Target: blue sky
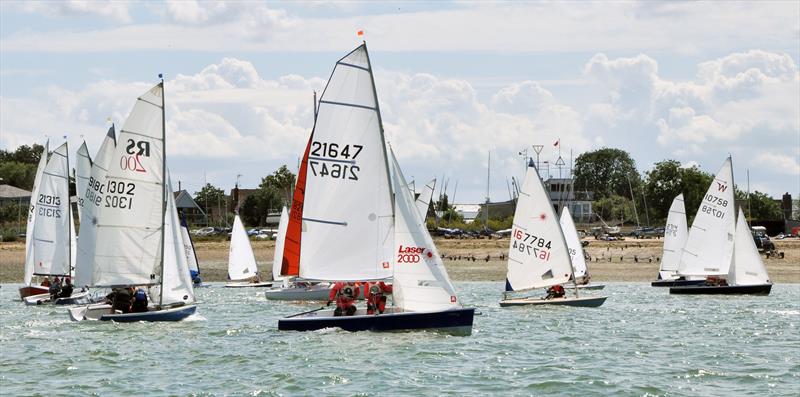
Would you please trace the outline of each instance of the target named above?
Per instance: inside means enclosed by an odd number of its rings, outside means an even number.
[[[630,151],[641,172],[668,157],[715,173],[729,152],[733,156],[736,178],[742,188],[749,168],[752,188],[777,196],[786,191],[800,196],[800,3],[794,2],[480,2],[201,2],[187,1],[145,2],[103,1],[27,2],[3,1],[0,6],[0,146],[5,150],[67,134],[74,151],[85,138],[92,152],[98,147],[110,117],[120,126],[137,96],[157,81],[158,72],[167,75],[168,148],[173,177],[194,193],[206,180],[229,190],[239,173],[247,187],[282,164],[295,165],[312,125],[311,94],[322,88],[336,60],[360,43],[355,32],[363,28],[370,48],[386,130],[407,177],[423,181],[444,176],[452,188],[458,180],[457,202],[480,202],[485,195],[486,152],[492,151],[492,199],[507,199],[506,179],[523,172],[519,151],[534,144],[545,144],[542,160],[554,160],[557,152],[551,143],[560,139],[563,157],[608,145]]]

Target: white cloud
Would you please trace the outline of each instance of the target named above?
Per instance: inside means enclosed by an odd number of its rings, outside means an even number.
[[[40,1],[34,0],[30,1],[9,2],[9,7],[16,8],[25,13],[36,13],[52,17],[91,16],[95,15],[104,18],[108,18],[118,22],[127,23],[131,22],[128,2],[112,0],[73,0],[51,1]]]
[[[762,152],[750,161],[750,166],[762,169],[766,172],[788,175],[796,178],[800,178],[800,162],[797,157],[771,151],[769,152]]]

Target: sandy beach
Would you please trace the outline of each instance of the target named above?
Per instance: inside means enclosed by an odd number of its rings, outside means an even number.
[[[661,253],[662,241],[658,239],[641,240],[603,241],[588,239],[589,244],[586,250],[592,259],[588,265],[592,279],[596,281],[607,281],[643,282],[652,280],[656,275]],[[477,239],[449,240],[436,238],[436,245],[443,256],[450,277],[455,281],[501,281],[505,279],[508,239],[493,240]],[[800,239],[774,240],[778,251],[785,252],[785,257],[764,259],[773,283],[800,283]],[[228,241],[197,241],[195,245],[204,281],[226,281],[227,275]],[[0,243],[0,283],[14,283],[23,282],[24,242],[10,243]],[[274,241],[251,241],[261,271],[268,274],[273,259]]]

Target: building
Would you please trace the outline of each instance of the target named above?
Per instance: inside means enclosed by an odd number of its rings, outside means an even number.
[[[16,204],[29,203],[31,198],[31,192],[26,190],[22,189],[6,184],[2,184],[0,187],[0,206],[4,206],[10,204]]]
[[[453,207],[456,212],[462,217],[465,223],[472,223],[476,218],[479,212],[480,212],[481,204],[454,204]],[[437,217],[441,217],[442,214],[439,210],[437,213]]]
[[[186,217],[186,221],[190,224],[199,224],[208,225],[208,216],[196,202],[188,191],[184,190],[180,190],[176,192],[173,192],[177,209],[181,213]]]
[[[555,178],[551,177],[546,181],[544,181],[545,187],[548,191],[555,210],[560,215],[563,207],[568,206],[573,219],[577,223],[588,223],[592,221],[593,213],[592,206],[593,196],[593,192],[583,191],[575,191],[574,186],[574,178]]]

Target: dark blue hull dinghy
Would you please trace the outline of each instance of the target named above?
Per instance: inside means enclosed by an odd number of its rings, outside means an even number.
[[[692,286],[676,287],[670,288],[670,294],[689,294],[696,295],[700,294],[707,295],[770,295],[772,284],[762,284],[760,285],[745,285],[723,286],[704,285],[702,286]]]
[[[311,331],[329,328],[340,328],[347,331],[397,331],[430,330],[456,335],[466,336],[471,334],[475,308],[461,308],[430,312],[394,312],[388,311],[379,315],[367,315],[362,309],[352,316],[333,316],[333,310],[318,310],[280,319],[278,325],[279,330],[292,331]]]
[[[195,304],[182,305],[159,309],[151,308],[148,312],[130,313],[112,313],[111,306],[107,304],[101,304],[75,308],[69,310],[70,318],[74,321],[103,321],[126,322],[137,322],[141,321],[152,322],[171,322],[180,321],[195,313],[197,308]]]
[[[677,279],[672,280],[658,280],[651,282],[651,287],[671,287],[694,286],[700,286],[705,284],[706,279],[693,280]]]

